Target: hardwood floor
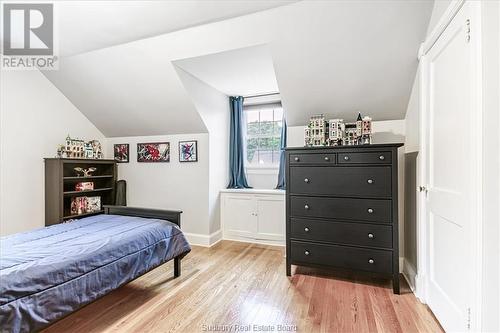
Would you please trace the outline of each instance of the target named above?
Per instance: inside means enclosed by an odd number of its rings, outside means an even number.
[[[182,276],[173,280],[173,262],[167,263],[83,308],[49,327],[45,332],[196,332],[220,331],[256,331],[254,325],[260,325],[260,332],[273,327],[275,331],[322,332],[442,332],[442,329],[426,306],[420,303],[403,283],[401,295],[393,295],[389,281],[357,276],[351,276],[299,267],[290,279],[285,275],[284,248],[227,241],[223,241],[211,248],[193,247],[193,251],[182,261]]]

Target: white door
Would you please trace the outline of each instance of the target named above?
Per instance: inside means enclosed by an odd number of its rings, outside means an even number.
[[[427,251],[427,272],[426,276],[427,302],[445,330],[450,332],[465,331],[470,328],[470,311],[474,301],[475,285],[476,249],[475,231],[479,222],[477,218],[477,189],[475,184],[481,180],[477,178],[477,151],[481,149],[474,140],[482,134],[475,132],[481,113],[476,100],[475,63],[476,41],[471,40],[480,36],[473,34],[473,29],[478,29],[477,22],[472,22],[473,4],[466,2],[440,37],[424,58],[424,68],[427,81],[425,123],[427,144],[425,148],[426,159],[427,199],[426,205]]]
[[[229,195],[225,197],[224,202],[223,215],[224,213],[224,231],[230,239],[241,237],[248,238],[254,238],[256,233],[257,217],[255,206],[256,205],[254,197],[250,195],[243,195],[240,194],[236,195]]]
[[[285,203],[282,196],[256,196],[257,204],[257,215],[258,219],[257,232],[256,238],[264,240],[284,241],[285,227]]]

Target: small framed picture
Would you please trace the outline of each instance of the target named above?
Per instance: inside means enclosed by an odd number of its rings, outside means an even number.
[[[170,162],[170,142],[159,142],[157,143],[137,143],[137,162]]]
[[[182,162],[196,162],[198,161],[197,150],[197,142],[198,141],[195,140],[191,141],[180,141],[179,144],[179,161]]]
[[[129,161],[129,144],[114,144],[114,158],[116,162],[121,163],[128,163]]]

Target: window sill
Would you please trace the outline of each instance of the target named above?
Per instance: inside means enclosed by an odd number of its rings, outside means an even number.
[[[277,166],[262,166],[260,167],[246,167],[245,169],[247,174],[263,174],[274,175],[279,173],[279,167]]]
[[[250,189],[224,189],[219,192],[222,193],[229,193],[254,194],[258,194],[277,195],[285,195],[286,191],[285,190],[273,189],[258,189],[252,188]]]

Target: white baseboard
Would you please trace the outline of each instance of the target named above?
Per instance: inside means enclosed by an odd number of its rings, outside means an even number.
[[[403,271],[403,275],[413,293],[416,289],[416,283],[415,283],[417,275],[416,270],[416,268],[407,260],[403,258],[403,267],[402,265]]]
[[[417,274],[415,277],[415,284],[416,289],[414,292],[414,293],[417,298],[421,303],[426,304],[425,294],[424,285],[424,280],[422,276]]]
[[[184,233],[189,243],[192,245],[207,247],[210,247],[222,240],[222,230],[219,230],[209,235],[192,233]]]
[[[264,245],[280,246],[283,247],[285,246],[285,241],[268,240],[258,239],[253,239],[241,237],[234,237],[226,236],[222,239],[227,240],[248,243]]]

